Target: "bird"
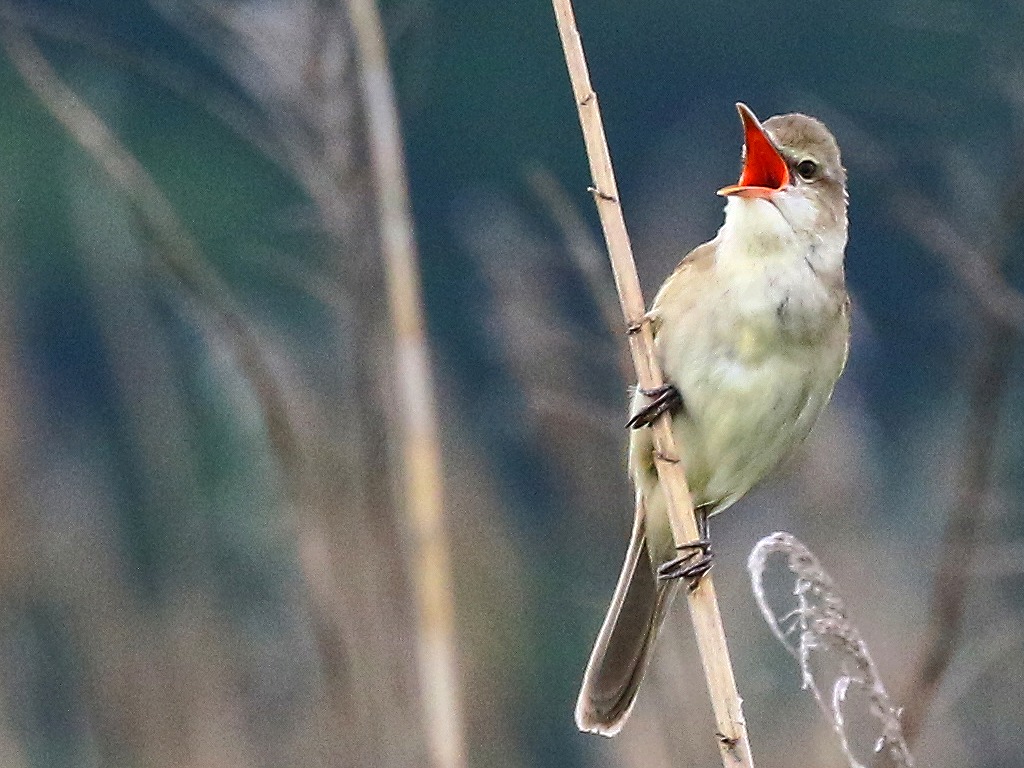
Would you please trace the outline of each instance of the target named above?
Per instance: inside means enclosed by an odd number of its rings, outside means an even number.
[[[798,113],[776,115],[761,123],[749,106],[736,104],[745,134],[740,181],[717,191],[726,198],[724,222],[715,237],[687,254],[659,289],[647,315],[666,385],[652,390],[637,389],[632,397],[628,465],[635,489],[635,515],[628,549],[614,594],[588,663],[574,713],[579,730],[614,737],[629,717],[669,607],[683,582],[695,588],[712,563],[707,519],[731,507],[802,443],[830,398],[849,356],[850,310],[844,264],[848,230],[846,176],[836,139],[819,119]],[[701,538],[677,549],[670,528],[666,499],[657,478],[650,424],[667,410],[685,472]]]

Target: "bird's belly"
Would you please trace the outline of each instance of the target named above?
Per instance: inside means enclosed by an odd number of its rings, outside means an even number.
[[[684,408],[673,416],[673,433],[685,467],[694,507],[708,506],[710,515],[722,511],[746,493],[788,455],[806,437],[831,394],[842,365],[842,357],[833,361],[813,346],[785,354],[769,355],[752,364],[730,356],[706,356],[697,364],[685,367],[672,378],[683,396]],[[645,503],[648,516],[648,538],[655,561],[667,559],[672,553],[665,502],[655,475],[650,429],[634,431],[630,449],[631,472]],[[637,397],[633,412],[644,403]]]
[[[713,505],[712,513],[722,510],[745,493],[776,466],[806,436],[831,393],[834,377],[816,375],[810,360],[772,355],[754,365],[731,359],[720,360],[699,373],[701,380],[687,381],[685,375],[679,385],[684,394],[687,409],[673,420],[674,434],[683,451],[688,480],[695,505]]]

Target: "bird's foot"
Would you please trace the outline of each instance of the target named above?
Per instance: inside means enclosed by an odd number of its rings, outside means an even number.
[[[679,391],[674,385],[666,383],[658,387],[647,389],[642,388],[638,391],[645,396],[652,399],[652,402],[633,415],[626,424],[627,429],[638,429],[651,424],[663,413],[667,411],[673,412],[683,407],[683,400]]]
[[[674,579],[683,579],[687,581],[688,586],[691,591],[696,589],[701,579],[711,568],[713,564],[713,556],[710,546],[710,539],[702,538],[695,541],[678,546],[677,550],[683,553],[679,556],[662,564],[658,569],[658,577],[663,580]]]

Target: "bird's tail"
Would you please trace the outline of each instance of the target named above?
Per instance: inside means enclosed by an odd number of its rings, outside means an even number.
[[[650,661],[657,636],[679,585],[678,580],[661,581],[656,578],[649,553],[645,533],[645,514],[638,508],[627,554],[611,604],[589,660],[575,711],[576,725],[583,731],[613,736],[619,732],[632,709],[638,689]]]

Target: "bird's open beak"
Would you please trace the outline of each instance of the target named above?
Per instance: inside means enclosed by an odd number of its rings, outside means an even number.
[[[787,185],[790,180],[789,171],[785,160],[766,133],[754,113],[744,103],[736,103],[743,124],[745,136],[745,161],[741,176],[737,184],[724,187],[716,193],[723,196],[761,197],[767,198]]]

